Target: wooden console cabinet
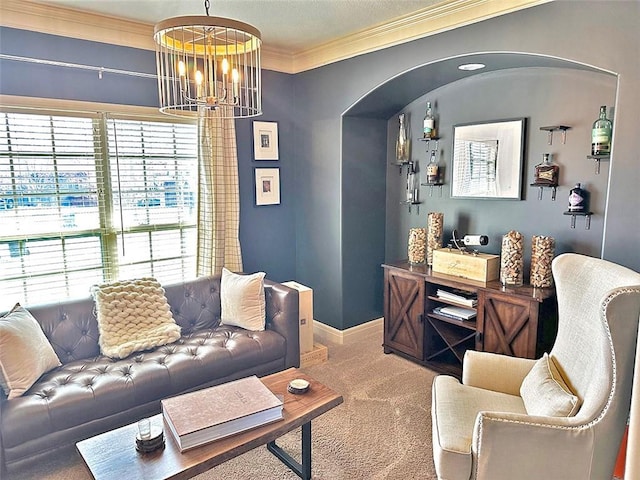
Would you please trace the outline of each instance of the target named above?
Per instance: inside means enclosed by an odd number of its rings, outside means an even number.
[[[396,353],[441,372],[460,375],[463,356],[467,349],[492,352],[526,358],[537,358],[551,348],[556,332],[556,311],[555,292],[553,288],[535,289],[527,285],[519,287],[503,287],[499,281],[479,282],[433,272],[425,265],[416,266],[403,262],[384,264],[384,353]],[[448,318],[433,312],[436,307],[449,304],[458,305],[438,297],[436,292],[439,288],[464,291],[477,295],[476,318],[468,321]]]

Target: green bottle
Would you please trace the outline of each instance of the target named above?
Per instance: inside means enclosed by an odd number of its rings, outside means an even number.
[[[612,129],[612,122],[606,116],[606,106],[601,106],[599,117],[593,124],[592,131],[592,155],[610,155]]]

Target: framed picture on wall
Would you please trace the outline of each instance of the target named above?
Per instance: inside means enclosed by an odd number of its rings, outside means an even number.
[[[266,205],[275,205],[280,204],[280,187],[279,168],[255,168],[256,203],[257,206]]]
[[[279,160],[278,137],[278,124],[274,122],[253,121],[254,147],[254,156],[255,160]]]

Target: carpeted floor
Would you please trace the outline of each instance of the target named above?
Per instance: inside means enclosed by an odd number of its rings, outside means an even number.
[[[322,480],[359,479],[375,480],[390,479],[408,480],[417,478],[428,480],[436,478],[432,460],[430,413],[430,391],[434,373],[420,366],[392,354],[383,354],[381,332],[375,332],[344,345],[329,345],[329,360],[322,364],[304,368],[305,372],[343,395],[344,403],[314,420],[312,424],[312,464],[313,478]],[[299,478],[262,446],[196,477],[197,480],[294,479]],[[74,448],[69,448],[48,461],[9,475],[11,480],[85,480],[91,478]],[[284,435],[277,443],[299,459],[300,430]]]

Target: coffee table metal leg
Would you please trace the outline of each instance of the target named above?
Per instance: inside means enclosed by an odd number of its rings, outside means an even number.
[[[301,451],[302,463],[297,462],[294,458],[277,445],[275,441],[269,442],[267,445],[268,450],[272,453],[303,480],[311,480],[311,423],[310,421],[302,425],[301,443],[302,453]]]

